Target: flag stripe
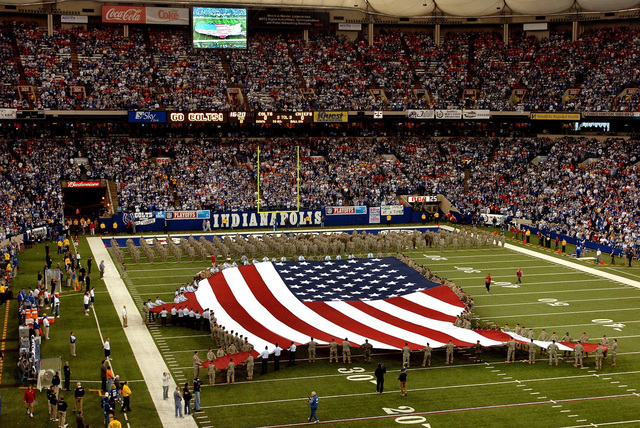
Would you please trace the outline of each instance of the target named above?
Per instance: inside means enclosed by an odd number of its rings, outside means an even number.
[[[429,306],[432,307],[440,307],[443,303],[447,303],[453,307],[450,313],[448,310],[440,309],[439,310],[444,313],[451,315],[458,315],[464,307],[464,305],[460,300],[460,299],[448,286],[444,285],[440,285],[440,286],[428,289],[423,291],[424,294],[435,299],[432,303],[436,306]]]
[[[408,342],[412,349],[422,348],[419,344],[426,341],[426,338],[413,332],[404,330],[388,322],[388,319],[379,318],[359,309],[358,307],[347,302],[327,302],[328,305],[353,319],[357,319],[363,323],[375,329],[380,333],[383,333],[396,338],[402,342],[404,347],[404,342]]]
[[[415,339],[413,340],[421,344],[424,343],[429,342],[432,347],[437,347],[446,345],[450,337],[442,333],[402,319],[389,313],[374,307],[375,302],[370,303],[368,302],[349,302],[349,304],[370,315],[377,318],[382,319],[389,323],[394,325],[402,330],[412,332],[420,336],[419,340]],[[405,335],[401,335],[401,337],[405,337]],[[423,344],[420,349],[424,347]]]
[[[364,343],[365,338],[351,330],[350,326],[344,327],[336,324],[333,320],[325,318],[315,312],[297,298],[289,289],[279,275],[272,263],[258,263],[255,267],[269,289],[277,299],[303,322],[312,325],[320,326],[323,330],[329,332],[334,337],[341,338],[348,337],[357,343]],[[368,338],[373,347],[380,349],[388,349],[389,346],[381,342],[376,341]]]
[[[312,336],[317,341],[330,342],[334,336],[319,329],[302,320],[295,315],[275,297],[255,267],[259,265],[247,265],[239,268],[245,278],[251,293],[259,298],[261,304],[268,308],[273,316],[274,316],[282,323],[293,328],[303,336],[300,340],[301,343]],[[265,266],[264,262],[261,266]]]
[[[424,326],[441,335],[434,338],[446,345],[450,338],[456,346],[469,346],[476,343],[477,340],[481,340],[481,344],[485,346],[499,345],[503,342],[490,337],[484,336],[482,331],[476,331],[457,327],[450,323],[441,321],[435,321],[401,308],[400,306],[394,305],[386,301],[365,302],[376,308],[383,313],[391,315],[397,318],[411,323],[415,325]],[[432,347],[437,347],[442,345],[435,345],[430,342]],[[509,336],[505,336],[506,338],[505,342],[509,340]]]
[[[386,345],[385,348],[391,347],[401,349],[404,345],[404,341],[364,324],[357,320],[351,318],[328,304],[324,302],[308,302],[304,304],[323,317],[332,320],[345,328],[349,328],[362,337],[381,342]],[[365,342],[360,340],[360,344]]]
[[[456,320],[456,317],[449,315],[430,309],[428,305],[431,303],[431,298],[420,291],[416,293],[412,293],[401,297],[396,297],[385,300],[386,302],[422,316],[434,321],[439,321],[451,324]],[[456,315],[462,312],[460,309]]]
[[[212,276],[207,279],[200,281],[198,288],[195,294],[197,299],[201,306],[212,309],[219,323],[229,331],[246,332],[246,329],[239,323],[237,319],[231,316],[225,309],[218,299],[217,294],[218,289],[217,284],[221,282],[225,282],[223,275],[220,273]],[[249,339],[256,349],[262,349],[267,345],[272,343],[254,334]]]
[[[227,269],[220,275],[215,275],[209,278],[219,278],[213,285],[215,290],[215,294],[221,305],[228,314],[233,314],[232,316],[240,325],[243,331],[260,338],[269,343],[288,343],[284,337],[263,326],[260,322],[257,322],[237,300],[227,281],[227,275],[232,271],[238,272],[237,269]]]
[[[299,344],[307,341],[307,336],[300,333],[294,329],[291,325],[282,322],[274,316],[275,309],[264,304],[262,300],[263,296],[253,293],[248,284],[245,275],[256,270],[251,266],[243,266],[237,269],[227,269],[222,272],[236,300],[242,303],[242,307],[246,310],[248,315],[258,324],[262,326],[268,326],[268,330],[277,334],[284,338],[288,338],[287,342],[277,341],[281,345],[288,345],[290,340]]]

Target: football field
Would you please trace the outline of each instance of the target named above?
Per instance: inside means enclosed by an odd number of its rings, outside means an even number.
[[[589,260],[578,260],[508,239],[506,248],[405,250],[406,254],[444,278],[452,280],[475,299],[475,314],[483,327],[486,323],[532,328],[537,338],[543,328],[562,337],[567,331],[576,341],[585,331],[593,344],[604,336],[620,340],[616,366],[612,367],[609,355],[602,370],[595,371],[595,360],[590,354],[583,369],[574,367],[572,358],[561,359],[559,366],[549,366],[547,358],[538,352],[536,365],[526,364],[527,353],[519,350],[515,364],[506,364],[506,347],[484,348],[481,363],[475,363],[470,349],[456,349],[453,365],[444,365],[444,350],[435,350],[431,366],[422,367],[422,353],[413,352],[407,380],[408,396],[400,397],[398,375],[403,361],[400,352],[375,350],[371,363],[364,363],[359,349],[353,349],[353,364],[328,363],[328,348],[319,348],[316,364],[307,363],[307,347],[299,346],[296,365],[287,368],[288,352],[283,353],[281,370],[274,373],[272,362],[266,375],[259,375],[260,364],[257,360],[255,378],[248,382],[244,366],[236,368],[236,384],[227,385],[224,371],[218,372],[215,386],[209,386],[204,368],[199,375],[205,384],[201,393],[202,411],[190,417],[200,428],[215,427],[294,426],[306,424],[310,413],[307,398],[313,390],[320,396],[318,415],[321,422],[353,427],[390,426],[445,427],[453,426],[506,427],[528,422],[545,427],[639,426],[640,355],[638,306],[640,290],[633,286],[640,278],[638,267],[595,265]],[[125,416],[118,407],[116,414],[126,427],[176,426],[173,416],[158,415],[152,396],[161,389],[161,367],[153,367],[158,379],[146,379],[135,357],[157,348],[178,386],[193,380],[192,356],[197,349],[204,361],[207,350],[216,345],[205,331],[155,324],[147,327],[152,341],[141,346],[129,340],[132,325],[127,332],[120,324],[120,308],[113,305],[121,297],[96,279],[96,306],[90,317],[82,316],[82,292],[67,290],[63,291],[61,316],[51,328],[52,340],[42,343],[43,357],[62,356],[62,361],[71,360],[73,383],[81,379],[89,389],[84,412],[93,425],[101,424],[101,411],[98,405],[100,346],[104,337],[112,338],[115,373],[133,382],[132,412]],[[140,311],[143,301],[158,297],[169,302],[180,285],[192,281],[197,272],[209,266],[209,260],[183,258],[179,263],[170,255],[167,262],[142,260],[136,264],[124,247],[126,271],[119,266],[118,273],[135,305],[129,312]],[[0,322],[5,320],[6,351],[1,381],[2,412],[0,416],[3,426],[46,426],[46,397],[39,393],[34,421],[25,416],[15,370],[16,354],[13,350],[17,325],[10,314],[16,303],[10,309],[0,311]],[[21,271],[16,283],[26,287],[33,283],[44,254],[42,244],[21,254]],[[387,366],[384,393],[376,393],[373,372],[379,361]],[[68,353],[68,333],[72,329],[79,338],[79,357],[73,360]],[[86,238],[80,238],[79,248],[85,261],[90,253]],[[490,294],[485,291],[484,280],[489,272],[494,280]],[[523,269],[522,284],[516,284],[516,269]],[[164,403],[172,413],[173,403]],[[6,415],[19,415],[8,420]]]
[[[533,328],[537,337],[543,327],[550,335],[554,330],[561,338],[567,331],[576,341],[585,331],[594,344],[604,335],[619,339],[620,349],[617,367],[611,367],[609,357],[602,371],[596,372],[593,357],[589,357],[583,369],[573,367],[573,358],[551,367],[540,354],[536,365],[525,364],[526,352],[521,350],[515,364],[505,364],[506,349],[485,349],[482,363],[474,364],[470,350],[457,349],[453,365],[444,365],[444,351],[435,351],[432,366],[422,367],[422,354],[415,352],[409,372],[407,397],[400,397],[397,378],[402,362],[400,353],[377,352],[369,364],[364,364],[357,349],[352,365],[328,363],[328,349],[319,349],[320,360],[314,364],[307,363],[305,346],[299,348],[297,365],[256,377],[248,382],[243,366],[236,370],[236,385],[225,385],[224,373],[218,373],[216,386],[204,386],[202,394],[203,413],[195,415],[199,426],[277,426],[304,424],[309,415],[307,397],[313,389],[320,395],[319,416],[322,422],[337,422],[345,426],[391,426],[395,425],[438,426],[465,424],[476,426],[508,426],[531,416],[542,426],[590,426],[602,424],[640,424],[636,409],[640,402],[636,391],[640,377],[637,361],[640,354],[637,308],[640,290],[623,282],[603,278],[582,268],[594,267],[590,261],[577,261],[574,268],[510,249],[496,248],[440,251],[432,248],[427,251],[407,253],[442,277],[450,279],[474,297],[475,312],[483,326],[488,322]],[[148,298],[170,300],[179,285],[192,279],[195,272],[208,264],[196,261],[156,265],[127,263],[126,283],[139,304]],[[178,384],[192,379],[192,350],[200,350],[202,355],[214,345],[205,332],[175,327],[150,326],[151,332]],[[388,366],[384,394],[376,394],[373,372],[379,361]],[[598,266],[599,270],[634,279],[637,268]],[[529,244],[528,248],[561,260],[569,259]],[[485,291],[484,279],[490,272],[494,282],[490,294]],[[524,271],[522,284],[514,284],[518,267]]]

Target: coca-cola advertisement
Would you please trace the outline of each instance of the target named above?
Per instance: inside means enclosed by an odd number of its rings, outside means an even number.
[[[146,23],[149,24],[176,25],[189,25],[189,9],[185,8],[172,8],[146,7]]]
[[[145,7],[127,6],[102,6],[102,22],[107,23],[139,24],[146,24],[146,14]]]

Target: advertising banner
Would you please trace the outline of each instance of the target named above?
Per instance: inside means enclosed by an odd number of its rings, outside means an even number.
[[[131,123],[162,123],[166,122],[167,116],[166,112],[162,111],[128,111],[128,121]]]
[[[362,24],[356,23],[339,23],[339,27],[338,29],[342,31],[361,31],[362,29]]]
[[[186,26],[189,25],[189,8],[150,7],[146,7],[146,23],[154,25],[182,25]]]
[[[133,6],[121,6],[107,5],[109,6],[102,5],[102,22],[105,23],[139,24],[146,24],[146,16],[145,7]]]
[[[369,212],[369,224],[378,224],[380,223],[381,215],[381,211],[380,207],[370,207]]]
[[[408,202],[411,203],[418,203],[422,202],[433,203],[438,202],[438,197],[435,195],[429,195],[427,196],[411,196],[407,197]]]
[[[17,117],[17,109],[13,109],[4,108],[0,109],[0,120],[9,120],[16,119]]]
[[[102,186],[101,181],[69,181],[66,183],[66,187],[71,188],[95,188],[100,187]]]
[[[416,119],[423,120],[434,119],[435,117],[435,111],[433,110],[407,110],[407,117],[410,119]]]
[[[150,225],[155,223],[155,218],[153,212],[136,212],[134,213],[124,213],[122,219],[125,226],[129,222],[133,223],[137,226]]]
[[[87,24],[88,22],[88,16],[84,15],[61,15],[61,23],[74,24]]]
[[[466,119],[490,119],[490,110],[463,110],[463,118]]]
[[[581,114],[586,118],[591,118],[589,117],[598,118],[632,118],[636,115],[640,114],[636,112],[623,112],[601,111],[586,111]]]
[[[199,210],[197,211],[168,211],[164,213],[166,220],[177,220],[200,219],[209,219],[211,216],[209,210]],[[158,213],[156,213],[156,217],[159,218]]]
[[[326,215],[344,215],[363,214],[367,214],[367,206],[343,206],[341,207],[326,207],[325,209]]]
[[[404,213],[404,207],[401,205],[388,205],[386,206],[381,206],[381,215],[386,217],[388,215],[403,215]]]
[[[329,13],[325,12],[318,12],[286,11],[271,9],[262,9],[255,12],[251,20],[253,26],[264,27],[293,28],[307,29],[316,28],[324,28],[329,26]]]
[[[348,112],[344,111],[318,111],[314,113],[314,122],[324,123],[341,122],[348,122]]]
[[[493,223],[495,219],[496,224],[500,224],[504,221],[506,220],[506,216],[497,214],[481,214],[480,216],[480,220],[486,225],[493,225]]]
[[[530,120],[547,120],[570,121],[581,121],[581,113],[535,113],[531,112],[530,115]]]
[[[443,119],[447,120],[456,119],[462,119],[462,110],[437,110],[436,109],[435,114],[436,119]]]

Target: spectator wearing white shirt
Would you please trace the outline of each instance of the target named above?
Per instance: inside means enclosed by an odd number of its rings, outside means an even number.
[[[288,366],[290,367],[295,365],[296,363],[296,352],[297,348],[294,342],[292,340],[290,346],[287,350],[289,351],[289,357]]]
[[[271,352],[274,356],[274,371],[279,371],[280,367],[280,358],[282,350],[283,349],[279,347],[278,343],[276,343],[274,348]]]
[[[127,310],[126,305],[123,305],[122,312],[122,318],[123,326],[125,329],[128,325]]]
[[[90,299],[89,292],[85,292],[83,298],[84,310],[84,314],[85,316],[89,316],[89,309]]]

